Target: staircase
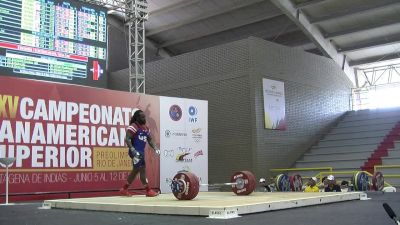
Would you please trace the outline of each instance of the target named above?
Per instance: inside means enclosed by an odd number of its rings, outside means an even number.
[[[400,139],[400,107],[393,109],[349,111],[330,132],[314,146],[312,146],[308,153],[304,154],[302,158],[295,163],[295,168],[326,167],[332,167],[336,171],[353,171],[366,170],[373,173],[374,165],[380,165],[384,159],[388,160],[390,159],[381,157],[388,157],[389,149],[394,147],[394,142]]]

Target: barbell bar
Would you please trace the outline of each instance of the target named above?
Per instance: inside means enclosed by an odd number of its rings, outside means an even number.
[[[234,182],[236,183],[221,183],[207,184],[198,184],[201,186],[221,186],[232,185],[236,185],[239,183]]]
[[[199,191],[199,186],[222,186],[229,185],[232,187],[232,191],[237,195],[249,195],[254,191],[256,187],[256,183],[254,175],[249,171],[241,171],[234,173],[231,177],[231,182],[227,183],[204,184],[200,184],[198,177],[194,174],[190,172],[186,171],[182,171],[175,175],[171,183],[171,188],[172,192],[177,199],[182,200],[190,200],[196,197]]]

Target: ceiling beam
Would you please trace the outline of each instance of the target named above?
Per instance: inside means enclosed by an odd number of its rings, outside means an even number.
[[[169,58],[174,55],[165,49],[157,46],[159,45],[152,40],[148,38],[146,38],[146,47],[147,47],[154,50],[158,56],[162,57],[163,58]]]
[[[330,41],[325,39],[320,31],[316,25],[311,24],[307,17],[298,9],[297,10],[289,0],[271,0],[274,4],[292,20],[303,31],[305,35],[309,37],[312,42],[319,48],[320,48],[324,55],[332,58],[335,63],[343,70],[351,81],[355,83],[354,71],[349,65],[346,59],[345,55],[338,53],[334,45]]]
[[[201,1],[199,0],[181,0],[181,1],[168,5],[164,7],[159,8],[149,12],[149,16],[154,16],[158,14],[161,14],[169,12],[177,9],[184,8],[184,7],[192,5],[197,3]]]
[[[266,0],[257,0],[253,1],[243,1],[239,4],[231,5],[233,6],[221,8],[210,11],[206,11],[206,12],[196,17],[181,21],[172,24],[161,26],[161,27],[150,30],[146,33],[146,36],[152,36],[160,33],[163,32],[181,27],[189,24],[203,20],[223,14],[245,7],[259,3],[264,1]]]
[[[311,43],[308,37],[304,35],[303,31],[298,28],[295,24],[291,23],[290,28],[288,28],[284,30],[277,34],[269,35],[268,37],[264,37],[265,40],[277,43],[283,45],[287,46],[296,47],[307,44],[310,44],[314,46],[315,49],[315,44]]]
[[[343,47],[337,46],[338,52],[343,53],[348,52],[359,51],[357,50],[367,49],[379,46],[389,45],[391,44],[400,43],[400,34],[394,34],[396,35],[387,36],[373,39],[366,42],[358,43],[354,45]]]
[[[343,18],[357,14],[362,14],[372,12],[377,10],[380,9],[391,7],[400,3],[398,0],[391,0],[389,1],[378,1],[377,0],[375,4],[364,5],[360,5],[357,7],[352,8],[354,9],[344,10],[342,11],[337,13],[324,16],[316,18],[310,18],[309,21],[311,24],[315,24],[337,19],[342,18]]]
[[[309,1],[297,4],[296,3],[294,7],[297,9],[301,9],[306,8],[310,6],[319,5],[317,4],[323,3],[328,1],[330,0],[311,0]]]
[[[306,52],[322,56],[324,56],[320,49],[318,48],[315,48],[311,49],[305,50]]]
[[[315,44],[311,43],[305,43],[307,44],[298,45],[300,46],[295,46],[292,48],[297,49],[298,49],[306,51],[311,50],[316,48]]]
[[[383,21],[375,21],[375,23],[373,24],[369,24],[361,26],[358,26],[354,28],[342,30],[337,32],[328,33],[323,36],[326,38],[334,38],[347,35],[353,34],[361,32],[370,30],[387,26],[395,25],[400,23],[400,18],[399,20]]]
[[[275,12],[275,13],[268,15],[262,15],[253,19],[249,21],[242,21],[228,26],[224,26],[222,29],[216,30],[209,30],[205,32],[201,33],[197,33],[193,35],[189,36],[186,36],[182,38],[164,42],[165,43],[161,43],[160,47],[165,47],[189,41],[200,38],[218,33],[225,31],[231,30],[236,28],[251,24],[270,19],[280,16],[282,16],[282,12]]]
[[[397,59],[400,59],[400,52],[398,52],[396,53],[383,55],[366,58],[363,59],[353,60],[349,62],[350,66],[356,66],[368,64],[385,61]]]

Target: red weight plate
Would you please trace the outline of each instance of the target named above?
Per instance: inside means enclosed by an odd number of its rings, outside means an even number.
[[[372,179],[373,189],[373,190],[378,191],[382,191],[384,187],[384,178],[382,173],[380,172],[376,172],[373,177]]]
[[[199,191],[199,181],[198,177],[194,174],[189,172],[180,172],[174,176],[173,180],[171,184],[171,189],[175,197],[180,200],[189,200],[194,199],[197,195]]]
[[[295,175],[290,176],[289,180],[290,182],[290,187],[291,191],[297,192],[301,192],[302,190],[302,178],[299,174],[295,174]]]
[[[247,195],[251,194],[254,190],[256,186],[256,182],[255,177],[250,171],[241,171],[234,173],[231,177],[231,183],[237,183],[234,185],[232,185],[232,191],[237,195]]]
[[[248,173],[250,181],[251,187],[250,186],[251,190],[253,190],[252,192],[256,189],[257,185],[257,182],[255,176],[249,171],[244,171],[242,172]]]

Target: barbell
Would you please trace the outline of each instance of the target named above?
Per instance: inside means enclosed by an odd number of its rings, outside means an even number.
[[[372,177],[372,182],[370,182],[368,174],[362,171],[359,171],[352,176],[351,182],[354,188],[354,191],[366,191],[371,190],[378,191],[382,191],[384,187],[384,175],[380,172],[376,172]],[[290,176],[286,174],[278,174],[275,179],[275,184],[278,191],[286,192],[291,191],[302,191],[302,177],[298,174]]]
[[[372,177],[372,183],[370,183],[368,174],[362,171],[355,173],[353,177],[352,176],[352,181],[354,188],[355,191],[367,191],[369,190],[382,191],[384,187],[384,177],[382,173],[380,172],[375,172],[373,176]]]
[[[297,192],[302,191],[303,182],[302,181],[302,177],[298,174],[294,174],[296,175],[289,176],[285,174],[279,174],[275,179],[275,184],[277,191],[287,192],[292,191]]]
[[[237,195],[249,195],[254,191],[256,187],[256,183],[255,176],[249,171],[241,171],[234,173],[231,177],[231,182],[227,183],[205,184],[200,184],[198,177],[193,173],[187,171],[183,171],[176,174],[172,180],[171,185],[171,190],[175,197],[179,200],[189,200],[194,199],[197,195],[199,191],[200,186],[220,186],[229,185],[232,187],[232,191]]]

